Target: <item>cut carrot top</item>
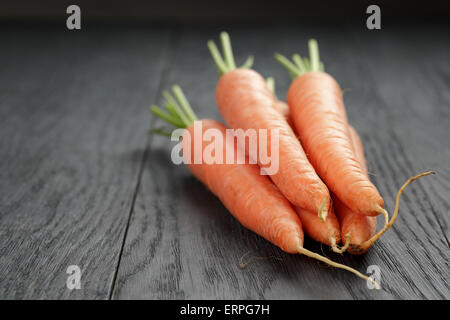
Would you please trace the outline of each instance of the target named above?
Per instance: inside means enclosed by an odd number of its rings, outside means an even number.
[[[214,41],[210,40],[207,43],[209,50],[216,65],[220,76],[228,72],[236,69],[236,66],[232,50],[230,38],[227,32],[221,32],[220,37],[222,49],[223,57],[222,56]],[[254,56],[249,56],[242,66],[240,68],[248,69],[252,67],[254,60]]]
[[[309,51],[309,58],[303,58],[298,54],[294,54],[291,61],[283,55],[275,52],[275,59],[286,68],[289,72],[292,78],[299,76],[311,71],[325,71],[324,66],[319,57],[319,53],[318,44],[315,39],[310,39],[308,43]]]
[[[165,107],[166,111],[155,105],[150,106],[150,111],[158,117],[164,120],[176,128],[186,128],[190,126],[197,118],[183,92],[177,84],[172,87],[173,95],[167,91],[163,91],[163,95],[166,100]],[[161,128],[150,130],[150,133],[152,133],[170,137],[171,133],[165,129]]]

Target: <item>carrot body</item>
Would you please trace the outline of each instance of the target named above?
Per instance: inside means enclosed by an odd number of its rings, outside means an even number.
[[[327,188],[316,173],[294,133],[287,123],[284,117],[273,108],[275,100],[274,95],[270,91],[261,75],[250,69],[236,69],[225,74],[220,78],[216,90],[216,100],[221,114],[231,128],[252,129],[268,129],[269,133],[273,129],[279,129],[279,168],[278,172],[270,176],[273,181],[288,200],[294,205],[313,212],[318,212],[319,208],[324,212],[328,213],[330,206],[330,196]],[[270,151],[270,138],[267,144]]]
[[[368,171],[364,154],[364,150],[362,142],[357,132],[354,128],[353,126],[349,125],[349,130],[350,136],[352,143],[353,148],[355,152],[355,156],[357,160],[360,164],[363,171],[366,176],[368,176]]]
[[[282,101],[275,99],[274,103],[273,104],[274,109],[278,111],[281,115],[282,114],[288,124],[293,130],[294,134],[296,134],[295,131],[294,126],[290,117],[288,104],[283,101]]]
[[[299,207],[295,207],[295,209],[300,218],[305,233],[314,240],[322,243],[326,245],[330,246],[334,245],[334,241],[339,242],[341,235],[339,223],[338,219],[335,214],[332,207],[324,223],[320,220],[316,212],[306,210]],[[343,239],[344,244],[346,239]]]
[[[291,117],[301,141],[310,161],[319,175],[335,195],[344,203],[356,213],[373,216],[378,215],[384,206],[384,202],[378,191],[365,174],[355,155],[350,136],[345,108],[343,103],[342,92],[336,81],[329,74],[322,72],[308,72],[296,78],[289,88],[287,100],[290,110]]]
[[[368,247],[363,249],[360,245],[375,235],[377,226],[376,217],[366,216],[355,213],[344,204],[337,197],[333,196],[333,203],[335,210],[340,222],[343,241],[346,234],[350,233],[350,244],[347,251],[353,254],[361,254],[367,251]],[[364,173],[367,175],[367,169],[364,155],[363,146],[356,130],[351,126],[349,126],[350,135],[357,160],[358,160]]]
[[[303,247],[303,234],[301,221],[288,201],[268,177],[260,174],[260,168],[256,165],[248,164],[248,160],[245,164],[193,164],[193,152],[191,152],[192,159],[187,159],[189,169],[197,178],[207,186],[210,191],[216,195],[232,214],[242,225],[258,234],[287,252],[292,253],[298,253],[299,248]],[[223,135],[225,142],[225,134],[226,126],[214,120],[202,120],[203,130],[213,128],[219,130]],[[194,151],[194,139],[183,139],[182,149],[189,148]],[[194,137],[192,124],[186,130],[185,134],[189,133],[191,137]],[[203,150],[210,143],[203,141]],[[236,146],[228,146],[235,149],[236,155]],[[191,145],[185,144],[191,140]],[[224,155],[226,148],[224,144]],[[228,144],[233,143],[228,140]]]
[[[296,206],[295,209],[300,218],[305,233],[314,240],[330,246],[333,246],[333,240],[338,242],[341,237],[340,227],[338,219],[335,214],[333,208],[329,211],[326,221],[322,222],[319,218],[316,212],[306,210]],[[285,102],[278,100],[277,99],[273,105],[275,110],[282,114],[295,133],[295,129],[291,120],[289,108]],[[344,244],[347,239],[343,239]],[[366,218],[363,215],[362,218]]]

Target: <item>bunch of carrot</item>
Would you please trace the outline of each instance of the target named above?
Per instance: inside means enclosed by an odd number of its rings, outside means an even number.
[[[368,177],[361,140],[355,130],[348,123],[342,97],[342,92],[337,83],[324,69],[315,39],[309,42],[310,58],[303,58],[297,54],[293,55],[292,62],[278,53],[275,58],[288,69],[293,79],[287,98],[287,104],[277,99],[274,93],[274,81],[270,78],[266,80],[251,68],[253,57],[248,58],[242,67],[236,68],[228,33],[221,33],[222,55],[212,40],[208,42],[208,47],[219,71],[220,78],[216,90],[216,101],[221,114],[231,129],[277,129],[279,133],[279,171],[270,176],[260,175],[260,167],[267,165],[256,159],[259,164],[218,164],[194,163],[191,152],[183,154],[191,172],[211,190],[243,225],[289,253],[299,253],[324,262],[332,266],[350,271],[363,279],[374,280],[349,267],[332,261],[303,247],[304,232],[312,238],[331,247],[336,252],[364,253],[393,225],[398,213],[400,196],[407,185],[415,179],[433,172],[425,172],[411,178],[401,187],[397,195],[394,213],[390,221],[381,196]],[[184,133],[193,136],[193,124],[197,119],[179,86],[174,86],[173,95],[164,91],[167,102],[165,111],[156,106],[151,107],[152,112],[177,128],[184,128]],[[214,120],[202,119],[203,128],[216,128],[223,136],[223,149],[236,148],[233,141],[225,139],[226,126]],[[375,216],[381,213],[386,219],[382,229],[377,234]],[[182,150],[193,149],[194,140],[182,138]],[[157,133],[170,135],[170,132],[158,130]],[[207,148],[209,141],[203,141],[202,148]],[[339,247],[342,239],[343,246]]]

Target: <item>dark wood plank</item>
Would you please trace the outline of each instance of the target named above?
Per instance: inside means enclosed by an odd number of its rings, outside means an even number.
[[[449,270],[450,255],[448,238],[449,200],[444,194],[449,194],[448,173],[450,150],[444,147],[450,132],[448,108],[449,103],[448,88],[442,88],[442,83],[448,82],[450,74],[448,55],[450,44],[441,41],[444,34],[448,33],[448,28],[422,29],[411,27],[381,34],[360,33],[354,38],[360,54],[353,59],[365,80],[358,82],[348,77],[348,86],[353,89],[348,95],[350,105],[355,106],[349,115],[362,135],[373,179],[384,196],[388,208],[392,210],[396,191],[408,177],[419,172],[432,169],[438,172],[436,176],[424,178],[408,188],[402,200],[399,219],[394,227],[378,244],[380,249],[375,251],[385,263],[382,269],[392,270],[385,288],[402,298],[448,299],[450,295]],[[357,91],[365,92],[358,99]],[[366,114],[359,111],[362,105]]]
[[[147,136],[145,131],[148,127],[147,108],[157,90],[166,55],[168,31],[159,29],[87,28],[77,32],[47,28],[3,29],[0,34],[1,49],[0,84],[0,245],[0,298],[75,298],[106,299],[109,295],[142,163]],[[81,289],[70,291],[66,287],[68,265],[78,265],[82,270]]]
[[[0,151],[0,298],[108,298],[170,298],[368,299],[449,298],[449,173],[450,155],[447,141],[449,134],[449,44],[442,41],[449,29],[396,28],[375,32],[352,27],[294,26],[259,26],[230,28],[238,62],[250,54],[256,54],[256,69],[277,78],[279,97],[285,96],[289,83],[286,73],[272,58],[274,51],[289,53],[306,50],[306,41],[311,35],[318,38],[327,70],[337,78],[344,89],[349,118],[362,136],[372,177],[385,198],[388,209],[392,209],[396,190],[411,174],[433,168],[439,174],[418,181],[405,192],[397,224],[363,257],[337,255],[308,239],[304,246],[363,271],[371,264],[381,267],[383,292],[368,290],[364,281],[301,256],[288,255],[241,226],[203,185],[194,179],[185,167],[173,165],[170,160],[170,143],[160,137],[145,137],[149,119],[147,105],[158,100],[155,92],[176,82],[182,86],[199,116],[221,119],[214,102],[215,70],[205,46],[206,39],[218,37],[219,28],[183,27],[169,40],[167,31],[156,29],[99,29],[90,33],[55,32],[51,30],[5,30],[0,36],[4,49],[0,53],[3,62],[0,69]],[[66,267],[77,263],[83,270],[82,291],[66,290]],[[238,267],[239,258],[250,250],[253,255],[268,258],[253,263],[243,270]]]
[[[439,176],[422,179],[409,188],[402,201],[400,217],[395,227],[363,257],[337,256],[309,240],[306,246],[363,271],[371,264],[381,267],[383,292],[368,290],[365,283],[345,272],[334,270],[303,257],[287,255],[239,225],[212,195],[182,167],[175,167],[171,164],[167,142],[157,136],[153,138],[136,203],[114,294],[114,298],[284,298],[288,299],[307,298],[355,299],[368,298],[449,298],[448,207],[448,178],[449,150],[441,147],[448,137],[448,93],[449,61],[445,59],[449,46],[441,42],[444,31],[436,29],[422,31],[401,29],[375,34],[353,29],[319,29],[307,26],[295,28],[260,26],[256,28],[237,28],[230,30],[239,62],[249,53],[257,54],[256,66],[265,76],[273,75],[277,77],[279,96],[283,97],[290,83],[284,72],[272,59],[273,50],[288,53],[306,49],[306,38],[313,36],[319,39],[327,69],[338,78],[344,88],[353,89],[345,95],[350,120],[362,134],[373,179],[385,197],[388,208],[392,209],[395,191],[410,175],[425,169],[436,169]],[[182,85],[200,116],[221,119],[214,105],[215,71],[204,45],[206,40],[217,35],[218,30],[186,29],[183,34],[174,67],[169,83],[177,82]],[[281,258],[258,261],[241,271],[237,266],[240,257],[250,250],[257,256]],[[423,44],[423,50],[417,49],[417,43]]]
[[[401,215],[396,226],[364,257],[339,256],[311,241],[306,241],[306,246],[363,271],[370,265],[378,265],[382,271],[383,292],[368,290],[364,282],[350,274],[332,269],[300,256],[287,255],[239,225],[214,196],[192,177],[187,169],[171,164],[169,143],[160,137],[153,137],[149,147],[149,157],[145,166],[116,283],[114,298],[273,298],[277,299],[320,298],[338,299],[385,298],[449,298],[448,269],[449,253],[444,231],[442,206],[448,206],[448,200],[441,195],[449,190],[442,178],[425,178],[409,188],[402,202]],[[421,102],[408,97],[407,93],[415,89],[416,83],[404,78],[421,76],[424,88],[449,76],[446,64],[433,63],[423,65],[429,72],[424,76],[416,66],[421,64],[420,54],[412,55],[407,60],[402,57],[416,48],[413,42],[404,39],[403,34],[406,30],[396,29],[373,38],[352,28],[334,29],[316,29],[308,26],[290,27],[259,26],[252,28],[232,28],[231,33],[238,61],[243,61],[247,54],[256,54],[256,69],[261,69],[264,76],[272,75],[277,77],[280,98],[285,95],[289,82],[285,73],[272,59],[273,51],[288,53],[306,49],[306,40],[312,35],[319,39],[327,69],[340,80],[343,87],[353,89],[346,96],[350,120],[361,133],[367,150],[367,158],[376,183],[385,197],[388,208],[392,208],[394,196],[399,186],[412,174],[426,168],[445,170],[449,154],[440,147],[448,128],[431,128],[439,118],[424,111],[416,116],[414,124],[421,124],[422,131],[428,129],[433,131],[429,139],[436,142],[422,145],[420,150],[412,151],[415,141],[410,139],[412,110],[421,110]],[[175,82],[182,86],[200,116],[221,119],[214,105],[215,70],[204,44],[208,38],[217,37],[219,29],[186,28],[183,32],[167,87]],[[256,262],[241,271],[238,266],[239,258],[249,251],[258,256],[274,258]],[[440,47],[449,48],[432,41],[440,39],[438,30],[431,30],[437,39],[427,42],[430,32],[414,34],[421,37],[415,41],[434,47],[430,54]],[[421,96],[433,110],[442,113],[445,106],[434,100],[432,90],[429,97]],[[441,197],[429,191],[431,185],[440,192]],[[441,153],[436,157],[423,156],[437,152]],[[394,109],[389,101],[396,102]],[[396,90],[391,85],[402,88]]]

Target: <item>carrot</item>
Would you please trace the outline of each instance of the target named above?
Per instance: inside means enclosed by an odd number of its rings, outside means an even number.
[[[361,247],[361,245],[375,235],[377,222],[375,217],[362,215],[355,213],[339,200],[340,199],[332,194],[333,204],[340,223],[342,235],[350,235],[350,242],[347,251],[353,254],[364,254],[370,247]],[[350,133],[353,149],[354,149],[356,158],[360,164],[363,171],[367,176],[367,168],[364,155],[363,146],[356,130],[351,126],[349,126]]]
[[[276,96],[275,91],[275,82],[274,78],[270,77],[269,76],[266,80],[266,84],[268,88],[272,93],[274,97],[274,101],[272,105],[272,107],[280,113],[284,118],[295,134],[296,134],[295,131],[294,126],[291,120],[289,112],[289,108],[287,104],[283,101],[279,100]]]
[[[331,266],[349,271],[361,278],[373,282],[379,288],[378,284],[374,280],[347,266],[334,262],[327,258],[303,248],[304,238],[301,221],[288,201],[268,177],[260,174],[260,168],[256,165],[251,164],[247,161],[243,164],[193,163],[193,152],[183,152],[189,149],[194,151],[196,141],[190,138],[196,136],[194,132],[195,122],[199,120],[205,130],[214,129],[221,133],[223,144],[223,155],[231,147],[237,154],[237,147],[232,139],[225,139],[226,127],[218,121],[208,119],[198,120],[179,87],[175,85],[174,89],[175,99],[167,91],[165,95],[168,100],[166,106],[167,112],[154,105],[149,109],[156,115],[177,128],[185,128],[182,134],[182,144],[183,156],[186,161],[191,172],[217,196],[234,217],[245,227],[261,236],[288,253],[299,253],[326,263]],[[152,132],[164,135],[171,133],[164,129],[157,129]],[[202,139],[202,151],[209,147],[208,141]]]
[[[318,216],[313,212],[303,209],[299,207],[294,207],[301,220],[305,232],[308,236],[314,240],[322,243],[331,247],[332,250],[336,252],[342,253],[346,249],[341,249],[337,247],[337,242],[339,242],[341,237],[339,222],[332,207],[325,222],[321,222]]]
[[[323,66],[320,62],[317,44],[316,40],[310,40],[309,44],[310,50],[310,68],[306,67],[304,62],[299,55],[293,55],[294,64],[279,54],[275,55],[276,59],[288,68],[290,72],[296,76],[289,89],[287,99],[292,120],[310,161],[319,175],[334,194],[354,211],[360,214],[375,216],[384,211],[384,202],[377,189],[365,175],[355,156],[351,143],[346,113],[342,97],[342,92],[336,81],[328,74],[322,71]]]
[[[221,76],[216,88],[216,99],[219,110],[229,126],[235,129],[239,128],[245,131],[249,129],[264,129],[270,132],[275,129],[279,129],[279,171],[269,176],[288,200],[294,205],[313,212],[317,212],[321,220],[325,220],[330,208],[330,196],[327,188],[315,171],[294,133],[283,116],[272,107],[277,102],[262,76],[253,70],[242,68],[236,68],[228,34],[222,31],[221,36],[224,60],[213,41],[208,41],[208,46]],[[265,165],[257,158],[258,164],[264,169]]]
[[[308,236],[317,241],[330,246],[334,252],[341,253],[345,251],[348,245],[348,240],[342,240],[346,245],[341,248],[338,247],[336,242],[341,238],[340,225],[332,207],[325,222],[321,222],[317,214],[311,211],[306,210],[299,207],[296,207],[295,209],[301,220],[305,232]],[[289,109],[288,105],[284,102],[277,99],[273,105],[274,109],[282,114],[295,133],[292,122],[290,118]],[[272,92],[276,99],[275,90],[275,82],[273,78],[266,79],[268,87]]]
[[[353,212],[347,207],[337,198],[333,198],[336,209],[341,225],[341,232],[350,236],[350,243],[347,251],[353,254],[363,254],[392,226],[396,219],[398,214],[400,197],[405,187],[413,181],[423,176],[435,173],[430,171],[412,177],[402,186],[398,192],[393,216],[390,221],[387,215],[385,215],[385,225],[379,232],[375,234],[376,230],[376,218],[374,217],[360,215]],[[366,176],[368,176],[368,172],[365,160],[363,146],[360,138],[355,129],[351,126],[349,126],[350,135],[357,160],[358,160]]]
[[[384,208],[384,202],[375,186],[371,183],[366,173],[365,163],[362,159],[358,160],[351,138],[351,134],[342,97],[342,91],[337,83],[329,74],[325,73],[323,64],[320,60],[317,42],[313,38],[309,42],[310,60],[301,58],[297,53],[292,56],[293,63],[280,54],[275,54],[275,58],[290,71],[291,76],[295,78],[288,91],[288,104],[293,122],[311,162],[316,170],[335,196],[337,207],[341,204],[339,200],[347,207],[337,208],[341,213],[348,209],[357,214],[369,216],[375,216],[382,213],[385,219],[384,227],[369,239],[363,242],[354,250],[364,252],[392,226],[398,215],[400,197],[407,185],[418,178],[435,173],[431,170],[412,177],[400,188],[397,194],[393,216],[389,219],[388,213]],[[355,232],[353,243],[358,242],[372,232],[366,221],[361,226],[366,229]],[[347,232],[341,232],[349,240],[352,236]],[[360,240],[361,232],[367,232]]]

